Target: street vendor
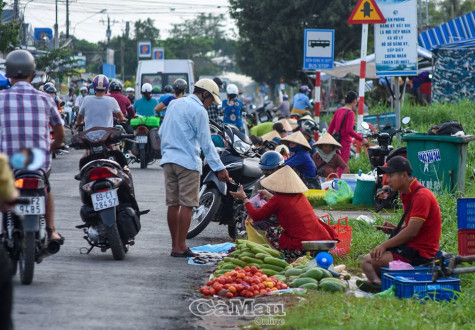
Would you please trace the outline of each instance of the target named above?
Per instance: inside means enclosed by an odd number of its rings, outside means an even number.
[[[317,174],[321,177],[326,178],[333,173],[337,175],[340,168],[343,170],[342,174],[349,174],[350,170],[348,166],[337,152],[341,148],[341,144],[334,139],[330,133],[326,133],[312,146],[315,147],[316,151],[312,158],[317,168]]]
[[[257,222],[268,218],[273,214],[277,214],[277,219],[281,227],[271,227],[266,230],[266,238],[273,247],[282,252],[288,261],[294,260],[308,252],[302,246],[302,241],[329,240],[336,240],[338,237],[337,233],[329,226],[317,218],[311,205],[303,193],[308,190],[306,186],[294,171],[288,166],[287,165],[260,181],[263,187],[276,193],[273,196],[268,190],[260,190],[259,194],[268,201],[267,203],[257,210],[249,200],[243,190],[242,185],[238,192],[230,192],[234,198],[242,200],[244,203],[248,213],[252,220]],[[315,255],[317,251],[308,251]]]
[[[391,159],[386,166],[379,167],[379,170],[387,175],[387,183],[392,190],[401,192],[400,196],[404,209],[404,214],[398,226],[388,222],[384,222],[380,230],[391,235],[389,239],[375,248],[363,258],[362,267],[369,282],[357,281],[357,286],[364,291],[373,292],[380,290],[381,284],[380,271],[381,267],[388,267],[390,262],[398,260],[416,266],[431,262],[438,251],[442,225],[440,208],[437,200],[433,193],[412,177],[412,167],[407,159],[397,155]]]

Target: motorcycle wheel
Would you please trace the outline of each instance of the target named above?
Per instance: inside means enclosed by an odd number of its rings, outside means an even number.
[[[221,203],[221,195],[216,188],[211,188],[206,190],[202,195],[199,202],[199,207],[193,210],[193,212],[190,227],[187,235],[187,239],[193,238],[203,231],[213,218],[218,210]]]
[[[140,162],[140,168],[142,168],[142,169],[147,167],[147,165],[145,149],[141,149],[139,154]]]
[[[35,232],[26,232],[23,241],[22,248],[20,252],[19,259],[20,279],[22,284],[28,285],[32,283],[34,273],[35,255]]]
[[[244,224],[245,218],[247,214],[245,210],[244,204],[241,203],[234,207],[234,220],[232,224],[228,225],[228,236],[234,240],[237,239],[245,239],[247,235],[246,230]]]
[[[112,252],[113,258],[116,260],[123,260],[125,257],[125,248],[118,231],[117,224],[113,223],[115,224],[112,226],[105,226],[108,242]]]

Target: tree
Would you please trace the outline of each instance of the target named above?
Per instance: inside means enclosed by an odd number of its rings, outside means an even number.
[[[75,65],[77,61],[72,58],[72,50],[67,48],[60,48],[48,51],[43,55],[36,59],[36,66],[38,70],[44,71],[53,79],[57,79],[62,80],[70,76],[75,76],[80,75]]]
[[[445,0],[436,2],[432,1],[428,2],[429,16],[429,26],[436,26],[444,23],[450,20],[463,15],[467,13],[475,10],[475,1],[471,0]],[[425,16],[425,12],[423,9],[423,16]],[[424,17],[423,21],[426,22]]]
[[[4,23],[2,22],[1,17],[3,10],[6,4],[3,0],[0,0],[0,52],[5,52],[9,49],[19,44],[19,40],[20,26],[16,20],[10,22]]]
[[[332,28],[336,29],[335,46],[335,58],[350,58],[359,53],[361,27],[349,25],[346,22],[354,5],[352,0],[331,1],[317,0],[295,0],[287,2],[268,0],[230,0],[230,7],[231,16],[235,19],[239,30],[240,38],[236,51],[239,68],[246,74],[261,83],[266,83],[273,87],[283,76],[288,83],[299,79],[306,82],[307,76],[302,72],[303,58],[303,44],[304,30],[308,28]]]
[[[137,41],[145,40],[149,40],[154,41],[159,39],[160,37],[160,30],[154,26],[154,20],[147,18],[145,21],[139,20],[134,23],[135,33],[134,31],[135,37]]]

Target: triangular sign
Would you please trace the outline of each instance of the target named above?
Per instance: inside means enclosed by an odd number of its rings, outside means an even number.
[[[386,20],[380,10],[375,1],[376,0],[359,0],[357,4],[349,18],[347,22],[349,24],[376,24],[385,23]]]

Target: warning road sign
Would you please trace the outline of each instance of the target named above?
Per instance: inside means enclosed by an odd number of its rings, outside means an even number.
[[[359,0],[357,4],[349,18],[347,22],[349,24],[376,24],[385,23],[386,20],[377,5],[375,0]]]

